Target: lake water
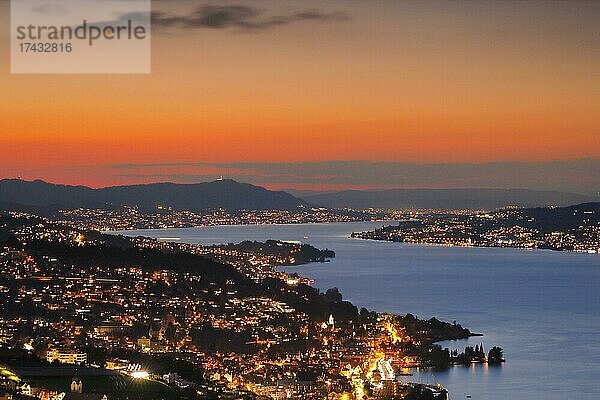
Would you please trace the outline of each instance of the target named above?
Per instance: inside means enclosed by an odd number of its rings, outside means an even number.
[[[154,237],[179,237],[185,242],[207,244],[273,239],[302,241],[320,248],[328,248],[336,251],[336,258],[331,263],[311,264],[287,269],[315,279],[315,285],[321,289],[337,286],[346,298],[358,306],[378,311],[398,313],[412,313],[422,318],[437,317],[444,320],[457,322],[485,336],[442,344],[449,347],[462,349],[483,342],[486,351],[493,345],[503,346],[507,362],[501,367],[474,366],[470,367],[456,366],[444,372],[416,371],[411,380],[426,383],[440,383],[449,389],[451,399],[464,399],[468,394],[473,399],[600,399],[600,255],[512,249],[442,247],[349,239],[350,232],[375,229],[383,223],[368,223],[231,226],[127,232],[128,235],[139,234]]]

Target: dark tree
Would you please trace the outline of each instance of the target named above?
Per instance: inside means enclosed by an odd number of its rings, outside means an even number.
[[[503,350],[501,347],[495,346],[490,349],[490,350],[488,354],[488,363],[491,364],[499,364],[503,362],[504,362],[503,354]]]
[[[429,353],[429,360],[432,366],[436,368],[442,369],[447,368],[450,364],[450,351],[446,348],[442,349],[442,347],[438,345],[432,345],[431,350]]]
[[[333,287],[335,288],[331,288],[326,291],[325,295],[330,301],[335,302],[341,302],[343,298],[342,295],[337,287]]]

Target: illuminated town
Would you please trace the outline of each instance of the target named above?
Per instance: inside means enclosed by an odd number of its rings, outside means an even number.
[[[382,221],[382,225],[389,225],[373,232],[357,232],[352,235],[356,238],[393,241],[397,242],[474,247],[494,247],[533,248],[594,253],[600,253],[600,234],[599,211],[595,203],[580,205],[578,211],[576,207],[528,209],[509,207],[493,211],[481,210],[441,210],[421,209],[393,210],[372,208],[363,210],[316,208],[300,208],[295,211],[269,210],[245,210],[235,213],[222,209],[203,212],[176,211],[163,206],[153,212],[144,212],[134,207],[124,207],[112,210],[84,209],[63,210],[51,218],[59,223],[84,229],[93,229],[101,231],[116,231],[138,229],[157,229],[225,225],[272,224],[325,223],[370,221]],[[186,250],[201,254],[207,254],[192,247]],[[562,222],[554,225],[553,220]],[[396,221],[392,226],[389,221]]]
[[[204,212],[184,211],[175,210],[165,206],[158,206],[154,211],[142,210],[136,207],[123,207],[112,209],[89,209],[83,208],[62,210],[53,218],[63,223],[102,231],[117,231],[141,229],[158,229],[226,225],[269,224],[327,223],[332,222],[350,222],[389,219],[391,214],[383,210],[372,209],[361,211],[349,210],[336,210],[318,207],[300,207],[295,211],[283,210],[242,210],[236,213],[223,209],[209,209]]]
[[[82,398],[113,399],[201,398],[294,399],[447,399],[448,393],[443,387],[410,382],[410,367],[446,367],[451,364],[502,363],[502,349],[466,348],[462,355],[437,346],[436,341],[471,337],[472,333],[456,323],[444,323],[434,318],[424,321],[413,316],[384,314],[354,307],[334,287],[323,294],[311,286],[311,280],[277,271],[276,266],[327,260],[336,254],[306,245],[273,241],[261,244],[250,242],[225,246],[204,246],[107,235],[62,224],[24,213],[8,212],[0,215],[0,296],[3,306],[0,322],[1,398],[75,399]],[[407,374],[407,381],[396,379]]]
[[[435,212],[400,216],[398,223],[370,232],[355,232],[352,236],[356,238],[391,241],[395,242],[474,247],[502,247],[538,249],[592,253],[600,253],[600,209],[597,202],[570,207],[529,209],[509,208],[491,212]]]
[[[81,398],[114,399],[238,398],[257,399],[448,399],[447,390],[441,386],[410,382],[412,368],[444,368],[456,364],[498,364],[504,362],[502,348],[466,347],[463,353],[442,348],[435,342],[476,336],[466,328],[434,319],[420,320],[412,315],[394,315],[356,308],[335,287],[323,293],[313,287],[311,278],[284,272],[277,267],[327,261],[336,255],[331,249],[318,249],[306,243],[271,240],[211,246],[184,243],[175,238],[128,237],[100,232],[105,230],[268,223],[345,222],[365,220],[394,220],[398,222],[371,232],[353,233],[354,238],[455,246],[538,248],[595,253],[600,249],[597,205],[584,204],[565,208],[528,209],[508,208],[492,211],[301,209],[297,211],[241,211],[210,210],[203,214],[162,209],[147,214],[131,206],[114,211],[90,209],[65,210],[51,219],[14,211],[0,213],[0,297],[4,306],[0,319],[0,398],[75,399]]]

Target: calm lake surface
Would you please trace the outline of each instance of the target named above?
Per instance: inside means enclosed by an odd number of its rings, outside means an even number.
[[[207,244],[273,239],[302,241],[320,248],[328,248],[336,251],[336,258],[329,263],[306,265],[287,269],[315,279],[315,285],[321,289],[338,287],[346,299],[361,307],[393,313],[412,313],[422,318],[437,317],[444,320],[457,322],[485,336],[459,341],[441,343],[446,347],[463,349],[467,345],[483,343],[486,351],[495,344],[503,347],[507,361],[502,367],[454,367],[444,372],[415,371],[410,380],[425,383],[440,383],[449,389],[451,399],[464,399],[468,394],[473,399],[600,399],[600,255],[511,249],[444,247],[357,240],[349,238],[351,232],[375,229],[383,223],[370,223],[228,226],[164,230],[142,230],[123,234],[157,237],[179,237],[183,242]]]

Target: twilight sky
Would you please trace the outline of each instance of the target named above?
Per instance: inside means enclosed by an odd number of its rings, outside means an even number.
[[[270,187],[312,189],[406,187],[525,187],[598,193],[600,183],[600,1],[400,1],[390,0],[154,1],[153,58],[151,75],[9,75],[9,1],[0,0],[0,50],[5,56],[0,58],[0,178],[17,177],[96,186],[169,180],[183,182],[211,180],[221,175]]]

